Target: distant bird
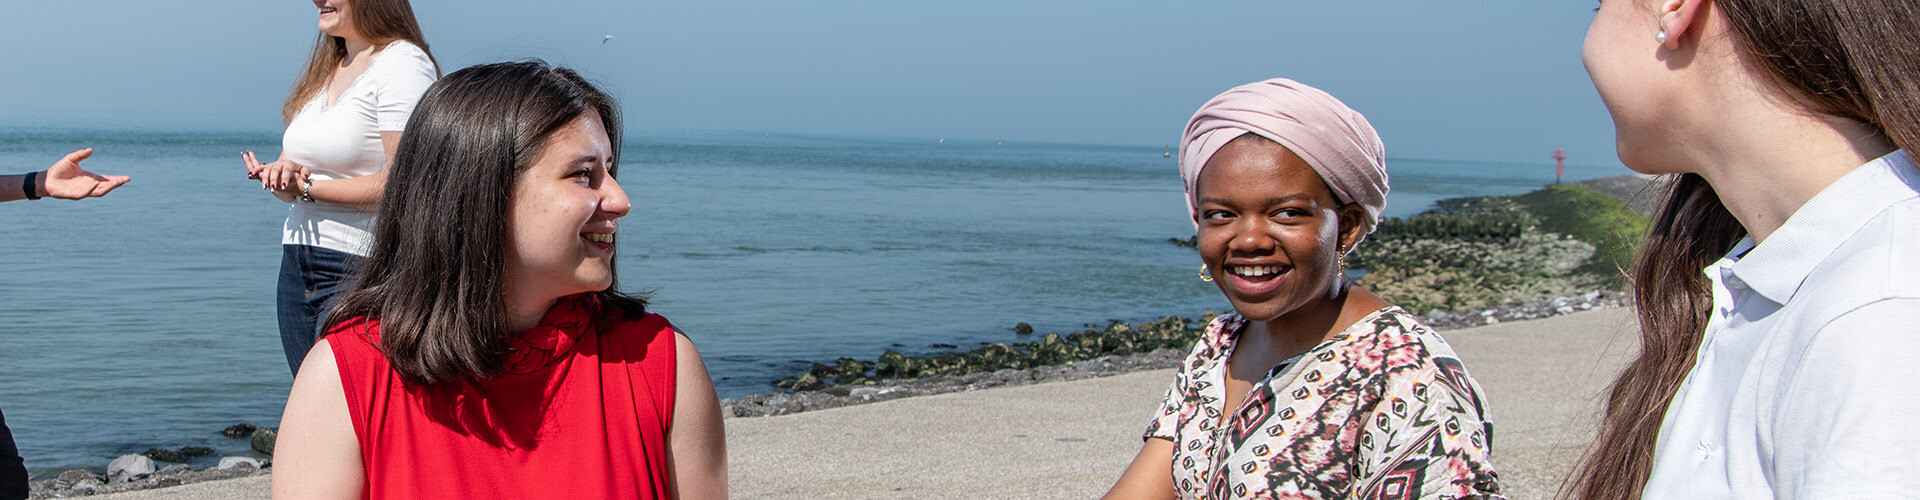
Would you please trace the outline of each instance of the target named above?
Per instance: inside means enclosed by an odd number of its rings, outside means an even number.
[[[614,37],[613,35],[607,35],[603,38],[602,43],[603,45],[615,38]]]

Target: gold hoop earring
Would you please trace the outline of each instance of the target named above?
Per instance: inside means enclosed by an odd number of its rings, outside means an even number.
[[[1206,282],[1213,282],[1214,278],[1209,274],[1207,266],[1204,263],[1200,268],[1198,272],[1200,279]]]

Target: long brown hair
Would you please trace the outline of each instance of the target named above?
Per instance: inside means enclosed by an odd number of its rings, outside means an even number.
[[[508,347],[505,270],[508,258],[509,209],[514,185],[555,131],[587,112],[598,113],[612,146],[609,173],[617,176],[620,153],[620,116],[613,100],[571,70],[533,61],[480,65],[456,71],[432,85],[418,102],[401,140],[382,195],[370,254],[331,314],[325,331],[366,317],[379,321],[381,347],[393,368],[409,383],[426,385],[491,377],[502,371]],[[620,292],[616,284],[596,294],[601,306],[597,326],[644,314],[645,298]]]
[[[408,0],[354,0],[349,11],[354,29],[372,45],[381,46],[397,40],[405,40],[420,48],[438,68]],[[290,123],[299,110],[324,86],[347,55],[346,39],[321,32],[317,37],[305,69],[297,80],[283,107],[283,123]]]
[[[1641,353],[1612,385],[1600,431],[1562,495],[1584,500],[1638,499],[1651,471],[1652,456],[1665,413],[1696,357],[1712,307],[1710,283],[1700,270],[1719,259],[1747,233],[1701,176],[1685,173],[1670,181],[1668,196],[1650,226],[1632,274],[1641,332]],[[1898,147],[1920,152],[1920,30],[1920,11],[1908,0],[1711,0],[1729,20],[1742,62],[1808,111],[1857,121],[1875,127]]]

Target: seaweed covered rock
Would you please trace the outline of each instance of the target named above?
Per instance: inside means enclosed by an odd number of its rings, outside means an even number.
[[[268,455],[273,455],[277,438],[277,428],[263,428],[262,427],[255,430],[251,437],[250,445],[255,450]]]

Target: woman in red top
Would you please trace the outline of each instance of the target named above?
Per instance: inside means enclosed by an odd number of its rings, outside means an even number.
[[[645,299],[617,291],[614,267],[616,222],[631,209],[628,198],[616,181],[620,144],[618,114],[610,99],[571,71],[529,61],[476,66],[447,75],[427,91],[406,127],[383,196],[371,254],[296,378],[284,413],[273,482],[275,498],[725,498],[726,492],[724,437],[712,381],[692,344],[662,317],[644,312]]]

